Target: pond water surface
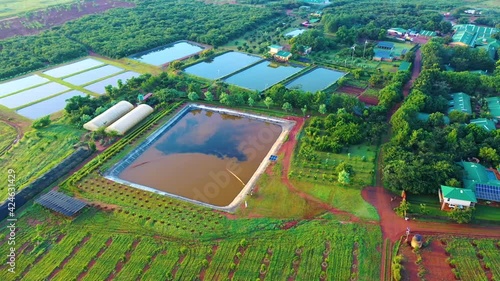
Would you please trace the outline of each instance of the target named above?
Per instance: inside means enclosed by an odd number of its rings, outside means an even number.
[[[84,96],[87,94],[74,90],[43,101],[21,109],[17,111],[17,113],[31,119],[37,119],[50,114],[60,111],[64,109],[66,105],[66,100],[74,96]]]
[[[54,77],[58,78],[66,76],[95,67],[105,64],[103,62],[90,58],[83,60],[69,64],[49,70],[45,71],[44,74]]]
[[[190,55],[194,54],[204,49],[199,46],[195,45],[186,42],[179,42],[172,45],[169,45],[151,50],[146,52],[131,56],[132,59],[145,63],[158,66]]]
[[[82,85],[102,78],[119,72],[123,71],[123,69],[115,66],[109,65],[105,65],[105,66],[94,69],[77,74],[76,75],[65,78],[64,81],[76,85]]]
[[[125,84],[127,80],[133,77],[137,77],[141,75],[140,74],[136,72],[128,71],[129,72],[122,73],[115,76],[113,76],[89,85],[84,87],[86,89],[95,93],[100,94],[106,94],[105,87],[109,85],[115,87],[118,85],[118,80],[123,80],[121,81]]]
[[[281,126],[253,119],[206,110],[196,109],[188,111],[171,127],[166,127],[160,136],[143,152],[119,174],[119,178],[137,184],[202,202],[218,206],[226,206],[230,204],[253,175],[281,133]]]
[[[63,92],[69,89],[69,88],[63,85],[54,82],[50,82],[50,83],[26,90],[10,96],[5,97],[0,99],[0,104],[5,106],[9,108],[15,108],[37,101],[59,93]]]
[[[49,80],[45,78],[41,77],[37,75],[32,75],[26,77],[14,80],[12,80],[8,82],[0,84],[0,97],[20,91],[24,89],[28,88],[48,82],[49,82]]]
[[[217,79],[221,77],[225,76],[254,63],[260,60],[260,57],[250,55],[238,52],[229,52],[216,57],[209,61],[202,62],[189,67],[185,69],[186,73],[209,79]]]
[[[224,81],[230,84],[234,84],[251,90],[256,90],[261,91],[269,87],[298,72],[303,69],[303,67],[272,63],[268,61],[263,61],[263,62],[249,68],[241,72],[235,74],[225,79]]]
[[[338,80],[346,73],[324,68],[317,68],[291,81],[290,83],[286,84],[286,88],[297,88],[309,92],[313,93],[324,89]]]

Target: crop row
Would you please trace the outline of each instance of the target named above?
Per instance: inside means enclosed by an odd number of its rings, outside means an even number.
[[[208,262],[206,258],[208,254],[212,253],[212,246],[197,246],[195,247],[191,247],[189,248],[183,261],[180,265],[175,276],[175,280],[196,280],[199,276],[200,273],[203,268],[208,266]]]
[[[445,250],[450,253],[452,258],[449,264],[455,265],[460,278],[463,280],[474,281],[479,281],[488,280],[484,272],[476,255],[476,251],[470,242],[466,239],[455,239],[450,242]]]
[[[256,241],[248,246],[242,259],[238,266],[238,269],[233,276],[233,280],[237,281],[244,280],[255,280],[259,275],[260,267],[266,257],[270,261],[270,255],[268,252],[268,246],[262,241]]]
[[[90,240],[84,245],[78,251],[55,276],[52,280],[55,281],[66,281],[75,279],[81,273],[87,270],[87,265],[95,258],[99,251],[105,247],[105,243],[110,238],[107,236],[92,234]]]
[[[205,273],[205,280],[222,280],[226,279],[230,271],[235,269],[236,265],[234,262],[234,258],[239,251],[240,244],[232,241],[222,242],[218,245],[218,248],[212,259],[210,266]]]
[[[477,245],[479,252],[483,257],[485,262],[486,267],[490,269],[495,280],[500,280],[500,253],[499,249],[495,245],[495,241],[487,239],[478,240]]]
[[[149,268],[144,274],[140,280],[172,280],[172,271],[178,262],[179,259],[183,252],[187,251],[187,247],[179,247],[179,245],[172,243],[168,243],[165,248],[159,253],[151,263]]]
[[[130,236],[126,235],[121,235],[113,238],[113,242],[99,258],[97,262],[90,268],[87,274],[84,278],[84,280],[105,280],[114,270],[116,265],[120,260],[124,261],[125,257],[125,253],[131,248],[134,238]]]
[[[345,235],[341,234],[337,234],[329,237],[328,239],[330,243],[330,253],[328,258],[329,260],[327,270],[327,275],[329,279],[336,280],[349,280],[351,272],[351,268],[353,260],[353,254],[352,254],[354,242],[352,236]]]
[[[300,265],[297,272],[297,280],[318,280],[322,271],[321,265],[323,261],[323,254],[325,249],[324,245],[325,245],[324,241],[317,239],[314,244],[308,243],[301,255],[301,260]]]
[[[83,231],[75,232],[69,233],[57,244],[53,245],[48,252],[41,261],[34,265],[24,278],[26,280],[37,280],[48,277],[54,270],[60,266],[64,259],[72,253],[74,247],[81,243],[85,236],[87,236],[90,234]]]
[[[174,104],[168,109],[161,112],[157,114],[148,120],[142,125],[133,131],[122,138],[98,156],[92,160],[66,180],[60,186],[66,186],[66,184],[72,185],[78,182],[84,177],[88,175],[117,153],[122,150],[136,138],[140,136],[148,130],[153,124],[161,119],[171,113],[180,106],[184,102],[179,102]]]
[[[156,254],[160,249],[159,245],[155,240],[151,238],[146,237],[141,239],[141,240],[135,249],[131,254],[130,259],[127,264],[119,273],[116,277],[117,280],[135,280],[141,276],[142,272],[146,265],[150,263],[152,256]]]
[[[265,268],[265,271],[267,271],[266,280],[279,280],[283,279],[289,271],[292,266],[293,261],[299,262],[296,253],[302,250],[293,246],[297,243],[290,241],[286,241],[289,243],[277,244],[273,245],[273,254],[270,261],[269,268]]]

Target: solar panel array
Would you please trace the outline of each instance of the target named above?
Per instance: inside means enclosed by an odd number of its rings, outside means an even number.
[[[278,157],[279,156],[273,155],[271,155],[269,159],[269,160],[274,161],[276,161]]]
[[[486,184],[476,184],[476,188],[475,192],[478,199],[500,202],[500,187],[490,185]]]
[[[80,200],[71,197],[59,192],[55,191],[51,191],[41,196],[34,201],[39,204],[45,207],[62,214],[68,216],[72,216],[79,212],[82,208],[86,206],[86,203]]]

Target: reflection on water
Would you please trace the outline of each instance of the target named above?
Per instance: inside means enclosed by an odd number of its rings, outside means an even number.
[[[163,191],[219,206],[225,206],[231,203],[235,197],[249,180],[276,140],[281,132],[280,126],[252,119],[203,110],[192,110],[167,131],[157,141],[122,172],[119,177],[128,181],[151,187]]]

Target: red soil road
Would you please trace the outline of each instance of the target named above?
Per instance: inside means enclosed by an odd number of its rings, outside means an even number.
[[[100,13],[113,8],[121,8],[134,7],[135,3],[128,2],[104,0],[94,0],[92,1],[87,1],[82,3],[79,10],[77,4],[74,4],[70,10],[63,10],[57,11],[54,9],[48,9],[35,12],[33,16],[28,20],[25,18],[14,17],[6,19],[0,21],[5,26],[9,27],[0,29],[0,39],[12,37],[18,35],[30,35],[37,34],[44,30],[64,24],[64,23],[81,17],[85,15]],[[40,22],[44,27],[40,29],[30,29],[25,27],[22,23],[23,22]]]
[[[445,251],[443,247],[439,241],[435,239],[424,249],[420,251],[422,258],[423,262],[423,266],[428,272],[425,276],[425,280],[431,281],[454,280],[454,275],[446,261],[447,257]]]

